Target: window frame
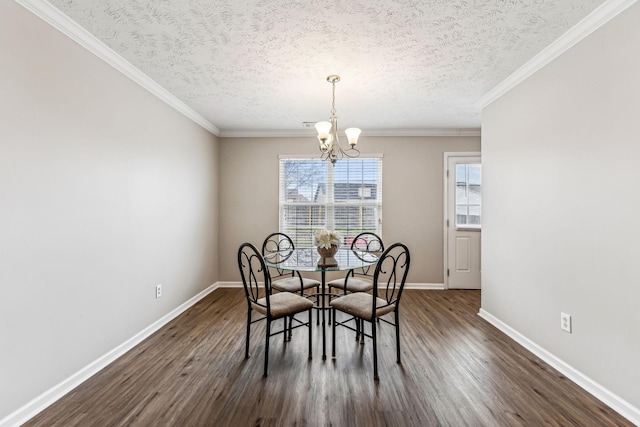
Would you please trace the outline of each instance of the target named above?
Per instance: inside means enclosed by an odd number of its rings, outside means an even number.
[[[454,224],[457,230],[482,230],[482,209],[481,186],[481,162],[475,163],[464,163],[457,163],[453,172],[453,178],[455,183],[454,198]],[[480,178],[480,184],[471,183],[471,167],[478,167],[477,173]],[[460,215],[458,213],[461,207],[466,209],[466,214],[461,215],[466,219],[464,223],[458,221]],[[464,168],[465,173],[464,181],[459,181],[458,168]],[[478,214],[473,216],[471,207],[477,208]],[[461,202],[460,193],[461,189],[465,194]],[[478,222],[467,222],[476,217]],[[477,197],[472,197],[473,193],[477,193]]]
[[[329,162],[312,156],[298,155],[280,155],[278,164],[279,170],[278,190],[279,196],[279,231],[286,234],[295,234],[290,236],[297,247],[307,247],[313,245],[312,238],[309,242],[310,236],[300,239],[299,234],[290,231],[308,228],[312,234],[317,231],[324,228],[336,231],[342,236],[344,245],[350,245],[350,240],[362,231],[376,232],[382,239],[382,216],[383,212],[382,191],[383,159],[382,154],[371,154],[352,159],[342,159],[337,162],[360,162],[368,160],[376,160],[375,177],[370,180],[364,179],[364,170],[362,179],[346,181],[346,187],[343,194],[351,194],[349,186],[354,185],[358,187],[357,193],[361,199],[336,200],[334,192],[336,188],[336,167]],[[311,201],[288,201],[286,196],[290,194],[291,188],[286,187],[285,166],[285,161],[301,161],[322,162],[326,182],[319,182],[312,184],[315,186],[309,194],[314,194],[315,199],[324,186],[325,193],[321,193],[325,200],[324,202]],[[287,219],[287,212],[296,207],[317,207],[324,215],[315,215],[310,211],[308,224],[295,224],[296,220]],[[356,207],[360,212],[359,227],[353,227],[349,221],[351,208]],[[369,216],[369,224],[374,224],[373,227],[367,227],[365,213],[366,208],[373,209],[373,214]],[[336,217],[336,211],[344,209],[346,213],[341,217]],[[366,197],[367,192],[375,193],[374,197]],[[296,197],[302,193],[295,186]],[[344,225],[340,225],[340,219],[344,220]],[[365,192],[364,185],[368,187]],[[318,219],[322,221],[313,223]]]

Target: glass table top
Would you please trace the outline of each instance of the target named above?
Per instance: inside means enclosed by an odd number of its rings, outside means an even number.
[[[339,248],[334,257],[337,265],[331,266],[319,266],[320,256],[315,247],[312,248],[297,248],[291,251],[275,252],[264,256],[265,264],[269,267],[285,270],[307,271],[311,272],[351,270],[361,268],[375,264],[379,260],[375,253],[352,250],[349,248]]]

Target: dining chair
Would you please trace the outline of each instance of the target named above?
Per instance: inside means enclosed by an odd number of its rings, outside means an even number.
[[[395,243],[384,251],[375,267],[373,275],[373,294],[362,292],[351,293],[334,299],[330,304],[333,317],[332,355],[335,359],[336,343],[336,326],[341,326],[358,332],[357,328],[360,329],[359,333],[372,339],[373,345],[374,380],[378,380],[377,337],[378,320],[395,326],[397,363],[401,363],[399,319],[399,313],[400,301],[410,265],[410,254],[408,248],[403,243]],[[336,310],[345,313],[351,317],[339,322],[336,317]],[[358,322],[363,326],[365,321],[371,324],[371,334],[366,334],[364,327],[358,328]],[[390,313],[394,314],[393,323],[382,316]],[[356,329],[347,324],[352,319],[356,322]]]
[[[243,243],[238,250],[238,264],[247,300],[247,322],[245,352],[245,358],[250,358],[249,347],[251,325],[262,320],[266,320],[265,348],[264,361],[264,376],[268,376],[269,340],[271,336],[283,333],[286,341],[287,334],[292,329],[308,326],[308,341],[309,360],[312,356],[312,335],[311,324],[313,303],[306,298],[289,292],[283,292],[271,294],[271,276],[262,256],[255,246],[250,243]],[[275,332],[270,331],[272,322],[281,318],[290,320],[288,328],[285,320],[283,330]],[[305,311],[309,312],[306,322],[296,319],[295,315]],[[252,320],[253,311],[263,316]],[[260,289],[261,282],[265,285],[262,293]],[[294,327],[293,322],[298,322]]]
[[[314,295],[305,294],[305,290],[315,288],[315,292],[316,300],[319,293],[319,289],[321,284],[318,280],[302,277],[299,271],[293,271],[277,268],[272,268],[272,288],[280,292],[286,292],[299,293],[301,296],[310,297]],[[279,253],[284,254],[291,253],[295,248],[293,241],[286,233],[276,232],[267,236],[262,245],[262,249],[261,253],[265,257]],[[319,314],[317,321],[319,324]]]
[[[365,292],[370,291],[373,287],[372,281],[375,265],[370,265],[365,267],[348,271],[345,277],[333,280],[328,282],[329,296],[329,303],[334,296],[334,290],[342,291],[342,295],[354,292]],[[359,234],[352,240],[350,249],[368,252],[378,255],[385,251],[383,240],[376,234],[371,232],[364,232]],[[356,333],[356,340],[365,338],[360,336],[359,332],[360,325],[358,325]]]
[[[287,292],[300,293],[301,296],[305,296],[304,291],[311,288],[316,288],[317,294],[321,284],[318,280],[302,277],[299,271],[290,271],[277,268],[272,269],[276,271],[272,276],[273,281],[272,284],[273,289],[282,292]],[[288,235],[280,232],[269,234],[262,244],[262,255],[267,256],[279,253],[285,253],[292,252],[295,248],[293,241]]]

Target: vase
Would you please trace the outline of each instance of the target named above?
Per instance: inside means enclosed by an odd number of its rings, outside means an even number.
[[[330,258],[334,257],[337,252],[338,248],[338,246],[337,245],[333,245],[329,248],[317,247],[317,250],[321,258]]]

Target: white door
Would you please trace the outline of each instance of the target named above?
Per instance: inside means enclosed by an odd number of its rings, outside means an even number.
[[[445,287],[451,289],[480,289],[481,285],[480,273],[481,223],[481,158],[479,153],[445,153]]]

